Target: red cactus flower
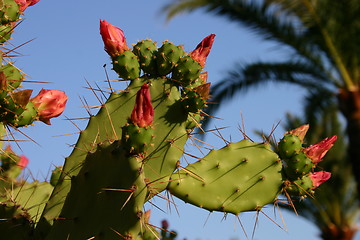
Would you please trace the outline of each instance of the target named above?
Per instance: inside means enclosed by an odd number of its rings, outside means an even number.
[[[29,159],[25,156],[23,154],[20,158],[19,162],[17,164],[21,169],[25,168],[28,164],[29,163]]]
[[[189,55],[196,61],[199,62],[202,67],[204,67],[206,62],[207,57],[209,54],[216,35],[214,34],[210,34],[209,36],[205,37]]]
[[[304,124],[306,125],[303,125],[299,127],[288,132],[288,134],[291,134],[296,136],[299,137],[300,140],[303,141],[306,134],[309,128],[309,124]]]
[[[145,127],[151,125],[153,121],[154,114],[154,110],[152,106],[151,100],[150,91],[148,84],[144,83],[140,90],[137,92],[136,101],[135,105],[130,118],[131,122],[140,127]]]
[[[15,1],[19,6],[20,12],[24,12],[27,7],[35,5],[38,1],[39,3],[39,0],[15,0]]]
[[[321,184],[331,178],[331,174],[332,173],[324,171],[318,171],[320,172],[315,172],[310,174],[309,176],[312,181],[313,185],[313,189],[314,189],[320,186]]]
[[[105,20],[100,20],[100,33],[104,42],[105,50],[111,57],[115,57],[127,50],[129,50],[129,47],[127,46],[126,39],[124,35],[124,32],[119,28],[113,25],[112,25]]]
[[[34,103],[34,107],[37,109],[39,120],[49,125],[51,124],[50,121],[51,118],[56,117],[63,113],[64,110],[67,102],[68,98],[63,91],[55,90],[50,90],[42,89],[37,96],[36,96],[30,100]]]
[[[335,134],[334,136],[327,138],[316,144],[312,145],[307,148],[303,150],[306,155],[311,159],[314,164],[315,164],[319,163],[328,151],[333,145],[336,140],[337,140],[337,136]]]

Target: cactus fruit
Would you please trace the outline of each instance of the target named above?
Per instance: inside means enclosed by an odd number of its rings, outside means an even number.
[[[19,6],[16,1],[12,0],[1,0],[0,7],[0,24],[7,24],[7,23],[16,21],[19,17],[20,15],[20,11]]]
[[[173,68],[177,64],[181,57],[184,53],[183,47],[181,46],[177,46],[172,43],[168,41],[164,41],[162,46],[158,49],[156,59],[158,72],[160,76],[161,75],[164,76],[170,73]]]
[[[7,64],[1,67],[0,66],[0,71],[3,74],[6,81],[6,85],[7,87],[6,89],[2,89],[4,92],[4,90],[10,92],[18,88],[21,84],[24,77],[23,76],[19,70],[12,64]]]
[[[114,71],[118,73],[119,77],[124,79],[127,80],[132,80],[140,77],[140,64],[139,64],[137,56],[131,51],[124,51],[123,53],[117,56],[113,59],[113,67]]]
[[[141,40],[143,41],[139,41],[133,48],[133,51],[136,56],[138,56],[141,69],[145,72],[151,75],[157,75],[156,56],[157,49],[156,43],[150,40]]]

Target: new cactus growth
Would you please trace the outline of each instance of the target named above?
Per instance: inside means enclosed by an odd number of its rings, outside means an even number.
[[[182,47],[165,40],[159,48],[153,40],[141,40],[131,49],[127,44],[123,31],[104,20],[100,20],[100,31],[106,51],[110,56],[114,70],[122,79],[131,81],[127,88],[120,92],[113,91],[95,116],[90,117],[87,127],[81,132],[74,149],[63,165],[56,167],[51,176],[50,182],[28,182],[18,177],[26,162],[6,147],[0,154],[2,162],[1,189],[9,189],[13,185],[12,191],[1,190],[0,215],[7,221],[0,222],[0,229],[8,235],[8,239],[50,240],[109,239],[174,239],[176,235],[168,233],[166,224],[159,232],[149,224],[149,212],[144,212],[144,204],[163,191],[167,191],[186,202],[211,211],[238,214],[245,211],[259,211],[268,204],[276,202],[279,194],[285,193],[289,196],[309,196],[319,185],[330,177],[330,173],[315,170],[318,163],[336,140],[335,136],[307,148],[302,145],[307,126],[287,132],[279,144],[277,153],[266,143],[254,143],[246,139],[229,144],[218,150],[212,150],[201,159],[179,170],[181,158],[185,152],[184,146],[195,127],[201,127],[201,111],[210,96],[210,87],[204,67],[214,41],[214,33],[208,36],[189,54]],[[6,126],[17,128],[31,124],[38,120],[50,125],[50,118],[59,116],[64,110],[67,98],[64,92],[56,90],[41,90],[37,96],[31,98],[32,90],[20,90],[24,75],[12,65],[2,65],[0,69],[0,92],[3,97],[0,102],[0,118],[2,129]],[[1,22],[4,26],[37,1],[3,0],[10,3],[1,9]],[[16,234],[10,228],[14,225],[17,230]]]

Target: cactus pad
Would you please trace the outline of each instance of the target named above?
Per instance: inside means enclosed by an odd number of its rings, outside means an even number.
[[[219,150],[214,150],[202,159],[173,174],[168,189],[172,194],[188,203],[213,211],[229,212],[235,214],[245,211],[257,210],[267,204],[274,202],[281,188],[282,183],[281,170],[281,162],[276,154],[270,150],[269,145],[258,143],[252,143],[247,140],[244,140],[237,143],[232,143],[225,147]]]

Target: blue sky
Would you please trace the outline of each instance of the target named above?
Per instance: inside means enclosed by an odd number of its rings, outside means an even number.
[[[34,40],[17,50],[26,56],[14,59],[16,65],[29,75],[29,80],[50,82],[48,84],[30,83],[24,84],[24,88],[34,88],[36,93],[42,88],[64,90],[70,98],[63,116],[53,120],[50,127],[38,121],[34,126],[21,130],[37,142],[24,142],[20,144],[21,149],[14,149],[30,158],[29,168],[33,177],[41,180],[46,178],[50,169],[55,165],[61,165],[72,149],[71,145],[75,143],[78,131],[86,126],[86,120],[75,120],[73,124],[64,118],[82,118],[88,116],[80,99],[85,98],[88,104],[94,106],[99,104],[91,92],[86,89],[86,81],[93,85],[97,81],[105,80],[104,63],[111,79],[116,79],[116,75],[111,70],[109,57],[103,49],[103,45],[99,32],[99,19],[104,19],[124,30],[128,44],[135,43],[139,40],[148,38],[157,41],[170,40],[176,44],[184,44],[185,50],[190,51],[206,36],[212,33],[217,35],[206,65],[210,82],[218,82],[226,72],[233,67],[235,62],[245,62],[272,59],[279,61],[287,57],[288,52],[273,43],[265,43],[243,27],[220,18],[197,11],[187,15],[182,15],[167,23],[161,8],[168,0],[105,0],[101,1],[69,0],[41,0],[38,4],[27,9],[23,21],[13,35],[12,43],[16,46],[34,38]],[[237,128],[244,120],[246,132],[256,140],[255,130],[271,131],[272,127],[285,118],[285,112],[301,114],[301,100],[304,93],[300,88],[287,85],[267,85],[245,94],[239,95],[230,102],[225,102],[216,116],[223,119],[214,121],[211,125],[219,127],[228,126],[222,133],[227,139],[240,140],[241,135]],[[169,219],[170,228],[179,232],[179,240],[185,238],[189,240],[214,240],[247,239],[235,217],[228,215],[225,221],[222,214],[211,214],[208,218],[208,212],[177,201],[180,217],[174,208],[164,213],[154,208],[151,220],[154,225],[159,224],[162,219]],[[259,216],[254,238],[259,240],[272,239],[280,240],[317,239],[318,231],[303,219],[286,213],[283,209],[282,213],[288,232],[284,231],[263,215]],[[241,221],[244,226],[250,239],[256,218],[256,213],[245,213],[240,216]],[[205,140],[218,148],[222,147],[223,142],[211,134]],[[280,138],[284,131],[280,126],[275,132],[276,137]],[[276,210],[276,222],[283,225],[279,212]],[[164,202],[157,201],[158,205],[166,209]],[[125,86],[113,84],[114,88],[121,89]],[[18,139],[26,139],[20,134],[16,134]],[[272,206],[266,214],[272,215]],[[98,83],[102,88],[107,86],[103,83]]]

